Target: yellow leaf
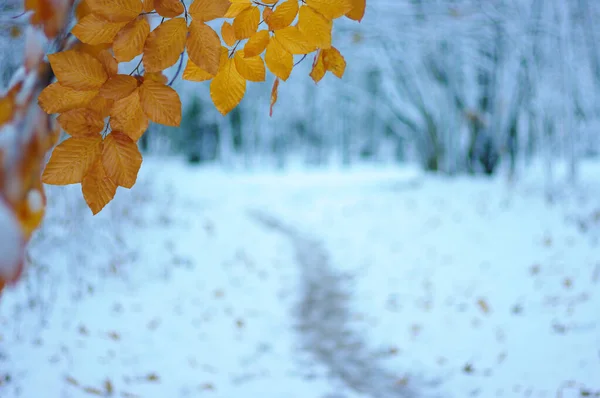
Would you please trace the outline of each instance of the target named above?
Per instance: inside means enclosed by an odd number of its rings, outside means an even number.
[[[93,110],[84,108],[79,108],[68,111],[58,116],[57,120],[61,127],[70,135],[74,137],[79,137],[90,136],[98,134],[104,129],[104,122],[102,116],[97,112]]]
[[[229,22],[225,21],[222,26],[221,29],[221,35],[223,39],[227,46],[233,46],[236,42],[235,32],[232,25]]]
[[[339,51],[334,46],[328,49],[322,50],[322,57],[324,65],[327,70],[332,72],[336,77],[341,78],[345,71],[346,66],[346,62],[344,58]]]
[[[172,18],[176,17],[180,15],[184,12],[184,6],[180,0],[154,0],[154,5],[156,10],[159,15],[168,18]]]
[[[353,9],[353,0],[305,0],[305,4],[311,7],[318,12],[323,15],[326,19],[332,20],[340,17],[347,13]]]
[[[310,75],[310,76],[316,84],[323,78],[327,71],[325,65],[323,61],[323,50],[320,50],[315,57]]]
[[[91,109],[97,112],[104,118],[109,116],[115,101],[107,98],[100,95],[96,95],[86,106],[87,109]]]
[[[366,5],[366,0],[351,0],[352,8],[352,9],[345,14],[347,18],[360,22],[364,16]]]
[[[214,75],[200,68],[196,65],[190,60],[188,60],[182,76],[184,80],[200,82],[205,81],[212,79]]]
[[[298,0],[287,0],[276,7],[275,11],[267,17],[266,21],[271,31],[282,29],[290,25],[295,19],[299,11]]]
[[[250,37],[257,31],[260,21],[260,12],[258,8],[253,6],[244,10],[235,18],[233,22],[233,26],[235,33],[236,38],[241,39],[245,39]]]
[[[308,42],[309,43],[319,48],[327,48],[331,47],[332,22],[316,11],[312,8],[307,6],[302,6],[299,11],[298,26],[299,31],[303,34]]]
[[[224,17],[227,18],[236,18],[239,14],[252,6],[250,0],[246,1],[240,2],[234,2],[232,1]],[[209,0],[204,0],[207,1],[211,1]]]
[[[162,71],[176,63],[180,55],[185,49],[187,30],[187,26],[186,21],[182,18],[174,18],[163,23],[148,35],[145,43],[144,50],[143,62],[145,70],[152,72]]]
[[[167,84],[168,80],[166,76],[161,72],[145,72],[144,77],[143,75],[143,80],[147,80],[146,79],[155,81],[163,84]]]
[[[186,44],[189,58],[200,68],[214,75],[217,73],[219,67],[221,46],[221,42],[216,32],[209,26],[202,22],[194,20],[191,24],[189,30],[189,34]]]
[[[139,89],[135,89],[129,96],[115,102],[111,110],[110,126],[113,131],[121,131],[128,135],[132,140],[137,141],[143,134],[147,130],[149,122],[141,106],[139,93]]]
[[[261,30],[252,35],[246,43],[244,49],[244,57],[251,57],[259,55],[265,50],[268,44],[270,39],[269,32],[266,30]]]
[[[234,60],[229,58],[227,49],[223,46],[222,50],[220,66],[218,73],[213,79],[210,86],[210,94],[214,104],[221,114],[225,115],[237,106],[244,96],[246,89],[246,81],[239,73],[236,68]]]
[[[238,72],[244,79],[255,82],[260,82],[265,81],[266,72],[264,63],[263,59],[259,56],[244,58],[244,51],[240,50],[235,53],[234,58],[235,65]]]
[[[136,143],[128,136],[123,133],[116,131],[112,131],[104,140],[102,155],[102,161],[105,170],[110,179],[120,186],[127,188],[132,188],[136,181],[138,172],[142,163],[142,156]]]
[[[78,21],[78,22],[73,28],[71,32],[73,35],[83,42],[88,44],[95,45],[105,43],[111,43],[116,35],[128,22],[108,22],[100,18],[94,14],[90,14]]]
[[[114,39],[113,48],[116,59],[120,62],[128,62],[143,52],[145,42],[150,32],[150,26],[145,16],[140,16],[121,29]]]
[[[98,94],[98,90],[91,90],[81,91],[70,88],[56,82],[46,87],[40,94],[38,98],[38,102],[41,108],[48,114],[65,112],[66,111],[77,108],[84,107]]]
[[[151,80],[145,80],[140,87],[140,97],[142,109],[148,118],[154,122],[170,126],[179,126],[181,121],[181,103],[177,92],[168,86]]]
[[[275,32],[275,37],[286,50],[292,54],[308,54],[316,50],[316,46],[310,43],[309,42],[304,34],[299,30],[297,26],[290,26],[283,29],[279,30]]]
[[[117,61],[108,50],[101,50],[95,58],[99,60],[108,76],[115,76],[118,72],[118,65]]]
[[[108,79],[100,89],[99,94],[104,97],[116,101],[126,97],[130,95],[138,86],[138,80],[132,76],[121,74],[119,74]]]
[[[272,88],[271,94],[270,107],[270,114],[269,112],[270,117],[272,117],[273,111],[274,106],[277,101],[278,97],[278,92],[279,80],[280,79],[276,78]]]
[[[292,54],[285,50],[278,40],[274,38],[269,43],[266,50],[265,61],[267,66],[272,73],[284,81],[287,80],[290,75],[293,68],[293,58]]]
[[[142,4],[140,0],[87,0],[88,5],[93,13],[105,21],[116,22],[128,22],[137,17],[142,11]]]
[[[104,82],[109,78],[100,62],[92,56],[88,54],[78,51],[70,50],[62,52],[48,55],[49,60],[53,71],[60,83],[68,87],[78,90],[91,90],[100,88]]]
[[[194,0],[189,9],[189,14],[196,20],[201,22],[205,22],[213,20],[219,18],[223,18],[227,12],[230,6],[230,2],[227,0]]]
[[[154,4],[154,0],[143,0],[142,4],[142,8],[143,12],[148,13],[152,12],[155,8]]]
[[[101,153],[102,138],[100,134],[93,136],[70,138],[64,141],[53,150],[50,160],[46,166],[42,176],[42,182],[46,184],[57,185],[64,185],[73,184],[81,182],[96,159]]]
[[[98,157],[94,162],[88,173],[83,179],[82,184],[82,192],[85,200],[94,215],[101,211],[114,197],[117,189],[117,184],[110,179],[105,170],[100,157]]]

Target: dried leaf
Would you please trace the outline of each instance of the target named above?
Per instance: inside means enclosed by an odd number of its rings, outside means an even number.
[[[344,58],[339,51],[334,46],[328,49],[322,50],[322,56],[324,65],[327,70],[332,72],[336,77],[341,78],[345,71],[346,66],[346,62]]]
[[[51,158],[46,166],[42,176],[42,183],[54,185],[64,185],[73,184],[81,182],[101,152],[102,137],[99,135],[94,136],[71,138],[64,141],[53,150]]]
[[[150,26],[145,16],[140,16],[125,26],[114,38],[113,49],[116,59],[120,62],[127,62],[131,60],[142,53],[144,49],[145,42],[150,32]]]
[[[100,157],[99,155],[83,179],[81,186],[82,186],[82,192],[85,200],[94,215],[101,211],[115,196],[117,188],[117,184],[110,179],[107,175]]]
[[[119,100],[128,96],[138,87],[138,80],[132,76],[121,74],[119,74],[108,79],[103,85],[100,89],[99,94],[104,97],[115,101]]]
[[[174,18],[163,23],[148,35],[145,43],[144,50],[143,62],[145,70],[149,72],[156,72],[161,71],[171,66],[176,63],[180,55],[184,50],[186,42],[187,30],[187,25],[184,18]]]
[[[71,50],[52,54],[48,56],[52,69],[58,80],[63,85],[78,90],[90,90],[99,89],[108,78],[108,76],[102,65],[97,59],[90,55],[79,51]]]
[[[48,114],[65,112],[66,111],[77,108],[84,107],[97,95],[98,90],[89,90],[81,91],[70,88],[56,82],[46,87],[40,94],[38,98],[38,102],[41,108]]]
[[[92,12],[100,18],[106,21],[115,22],[128,22],[137,17],[142,11],[142,4],[140,0],[86,0]]]
[[[158,14],[166,18],[172,18],[176,17],[180,15],[184,12],[184,6],[180,0],[154,0],[154,6]]]
[[[82,108],[74,109],[61,114],[57,119],[58,122],[63,129],[70,135],[74,137],[79,137],[92,136],[100,133],[104,127],[104,122],[102,116],[97,112],[90,109]]]
[[[323,61],[323,50],[320,50],[315,57],[310,75],[310,76],[316,84],[323,78],[327,71],[327,70]]]
[[[78,21],[78,22],[73,28],[71,32],[72,34],[84,43],[95,45],[105,43],[111,43],[117,34],[128,22],[108,22],[100,18],[94,14],[89,14],[84,18]]]
[[[179,126],[181,121],[181,103],[177,92],[170,87],[154,81],[149,80],[145,80],[140,87],[140,95],[141,105],[144,112],[149,119],[157,123],[172,126]]]
[[[227,0],[194,0],[189,9],[189,13],[194,20],[201,22],[205,22],[224,17],[228,10],[231,3]]]
[[[139,89],[135,89],[129,96],[115,102],[111,111],[110,125],[113,131],[121,131],[128,135],[132,140],[137,141],[147,129],[149,124],[148,119],[143,110],[140,102]]]
[[[196,21],[192,21],[189,30],[189,35],[187,39],[187,48],[189,57],[195,65],[208,72],[214,75],[218,72],[221,50],[221,42],[216,32],[209,26],[201,22]]]
[[[107,175],[118,185],[127,188],[131,188],[135,184],[140,167],[142,163],[142,156],[136,143],[128,136],[123,133],[116,131],[112,131],[104,140],[102,156],[102,162]]]
[[[274,105],[276,104],[278,97],[278,93],[279,79],[277,78],[274,83],[271,92],[270,107],[270,111],[269,115],[272,117]]]

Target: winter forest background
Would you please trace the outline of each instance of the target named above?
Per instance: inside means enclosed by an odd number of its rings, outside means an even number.
[[[21,283],[5,291],[0,299],[0,397],[259,397],[271,398],[538,397],[553,398],[600,397],[600,77],[600,0],[368,0],[366,15],[361,24],[341,20],[335,24],[333,41],[349,65],[342,80],[328,74],[317,86],[309,77],[313,57],[305,58],[279,87],[279,98],[269,118],[269,104],[273,75],[264,83],[251,83],[241,105],[224,118],[211,103],[208,84],[176,80],[175,87],[184,105],[181,128],[152,125],[140,142],[145,159],[135,188],[119,189],[115,201],[93,218],[77,186],[48,187],[48,212],[28,251],[28,270]],[[4,0],[0,2],[0,84],[6,86],[22,58],[21,0]]]

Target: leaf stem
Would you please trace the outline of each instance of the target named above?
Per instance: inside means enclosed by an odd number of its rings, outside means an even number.
[[[171,86],[174,82],[178,76],[181,71],[183,62],[184,54],[184,52],[182,52],[180,56],[180,61],[177,70],[175,74],[171,80],[168,84],[168,86]]]
[[[296,62],[293,66],[295,67],[296,66],[300,63],[306,58],[308,54],[304,54],[301,59]]]

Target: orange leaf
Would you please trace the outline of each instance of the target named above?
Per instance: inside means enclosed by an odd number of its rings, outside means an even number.
[[[155,7],[154,6],[154,0],[143,0],[142,10],[146,13],[149,13],[153,11]]]
[[[121,74],[119,74],[108,79],[100,89],[99,94],[107,99],[111,99],[116,101],[126,97],[130,95],[138,86],[138,80],[132,76]]]
[[[92,11],[86,0],[80,0],[78,4],[75,9],[75,16],[77,20],[80,20],[91,13]]]
[[[12,120],[14,111],[14,96],[8,96],[0,98],[0,126],[1,126],[11,120]]]
[[[108,22],[100,18],[94,14],[90,14],[78,21],[78,22],[73,28],[71,32],[73,35],[83,42],[88,44],[95,45],[105,43],[111,43],[116,35],[128,22]]]
[[[50,160],[46,166],[42,176],[42,182],[53,185],[67,185],[81,182],[89,170],[93,163],[101,153],[102,139],[100,134],[93,136],[70,138],[64,141],[53,150]]]
[[[243,39],[251,37],[257,30],[260,22],[260,10],[256,7],[250,7],[241,12],[233,21],[233,26],[235,33],[236,38]]]
[[[101,211],[115,196],[117,188],[117,184],[110,179],[105,170],[100,157],[98,156],[87,174],[83,179],[81,186],[82,186],[82,192],[85,200],[94,215]]]
[[[273,113],[273,108],[278,98],[278,92],[279,80],[280,79],[276,78],[272,88],[271,94],[270,107],[270,112],[269,114],[271,118]]]
[[[332,20],[338,18],[351,11],[354,7],[353,0],[305,0],[305,4],[310,7],[317,11],[329,20]]]
[[[186,21],[182,18],[175,18],[167,21],[158,26],[154,31],[150,32],[145,42],[143,62],[145,70],[152,72],[162,71],[176,63],[180,55],[185,49],[187,30],[187,26]]]
[[[262,30],[253,34],[249,39],[245,45],[244,50],[244,57],[251,57],[259,55],[265,50],[268,44],[270,39],[269,32],[266,30]]]
[[[118,72],[118,65],[117,61],[108,50],[101,50],[95,58],[99,60],[108,76],[115,76]]]
[[[272,73],[284,81],[287,80],[290,75],[293,68],[293,55],[284,49],[284,48],[277,39],[271,39],[267,47],[265,57],[265,61],[267,66]]]
[[[142,156],[136,143],[128,136],[123,133],[116,131],[112,131],[104,140],[102,156],[102,161],[105,170],[110,179],[120,186],[127,188],[132,188],[136,181],[138,172],[142,163]]]
[[[235,32],[232,25],[229,22],[225,21],[222,26],[221,29],[221,35],[223,39],[227,46],[233,46],[237,40],[235,36]]]
[[[323,78],[327,71],[325,65],[323,61],[323,50],[321,50],[315,57],[310,75],[310,76],[316,84]]]
[[[100,62],[92,56],[88,54],[78,51],[70,50],[48,55],[49,60],[53,71],[59,82],[65,86],[78,90],[91,90],[100,88],[104,82],[109,78]]]
[[[145,72],[144,77],[143,75],[143,80],[147,80],[146,79],[155,81],[163,84],[167,84],[168,80],[166,76],[161,72]]]
[[[227,18],[234,18],[238,16],[239,14],[252,6],[250,0],[245,0],[241,2],[236,2],[232,1],[224,17]],[[209,0],[204,0],[207,1],[211,1]]]
[[[247,80],[255,82],[260,82],[265,81],[266,72],[264,63],[263,59],[259,56],[244,58],[244,51],[240,50],[235,53],[234,58],[235,65],[237,70],[242,77]]]
[[[115,101],[107,98],[100,95],[96,95],[86,106],[87,109],[91,109],[97,112],[104,118],[109,116]]]
[[[336,77],[341,78],[345,71],[346,66],[346,62],[344,58],[339,51],[334,46],[328,49],[322,50],[323,55],[322,56],[324,65],[327,70],[332,72]]]
[[[212,79],[214,75],[200,68],[196,65],[190,60],[188,60],[182,76],[184,80],[200,82],[205,81]]]
[[[79,137],[92,136],[100,133],[104,127],[104,122],[102,116],[97,112],[93,110],[84,108],[79,108],[68,111],[58,116],[57,120],[61,127],[70,135],[74,137]]]
[[[222,50],[220,67],[218,73],[213,79],[210,86],[210,91],[211,97],[216,107],[221,114],[225,115],[238,105],[244,96],[246,89],[246,81],[239,73],[236,68],[234,60],[229,58],[227,49],[223,46]]]
[[[282,29],[290,25],[295,19],[299,11],[298,0],[287,0],[279,5],[271,15],[269,15],[266,21],[271,31]]]
[[[214,75],[217,73],[219,67],[221,46],[221,42],[216,32],[209,26],[201,22],[196,21],[192,21],[189,31],[189,35],[187,39],[187,44],[188,56],[197,66]]]
[[[48,114],[65,112],[66,111],[77,108],[84,107],[98,94],[98,90],[78,91],[56,82],[46,87],[40,94],[38,98],[38,102],[41,108]]]
[[[298,23],[297,24],[299,30],[305,37],[308,43],[320,48],[327,48],[331,47],[332,21],[328,19],[312,8],[307,6],[302,6],[299,11]]]
[[[168,86],[151,80],[145,80],[140,87],[140,94],[141,106],[144,112],[149,119],[157,123],[172,126],[179,126],[181,121],[181,103],[177,92]]]
[[[142,4],[140,0],[86,0],[92,12],[100,18],[112,22],[128,22],[137,17],[142,11]]]
[[[180,0],[154,0],[154,5],[156,10],[159,15],[168,18],[172,18],[176,17],[180,15],[184,12],[184,6]]]
[[[116,59],[120,62],[128,62],[143,52],[145,42],[150,32],[150,26],[145,16],[140,16],[121,29],[114,39],[113,48]]]
[[[316,46],[309,43],[305,35],[299,30],[297,26],[290,26],[283,29],[279,30],[275,32],[275,37],[286,50],[292,54],[308,54],[316,50]]]
[[[352,5],[352,9],[345,14],[347,18],[360,22],[364,16],[366,5],[366,0],[351,0]]]
[[[110,125],[113,131],[121,131],[128,135],[132,140],[137,141],[143,134],[147,130],[149,122],[147,117],[143,111],[140,101],[139,89],[135,89],[130,95],[115,102],[111,110],[111,114]]]
[[[215,19],[224,17],[228,10],[230,6],[230,2],[227,0],[194,0],[189,9],[189,14],[196,20],[202,22],[210,21]]]

